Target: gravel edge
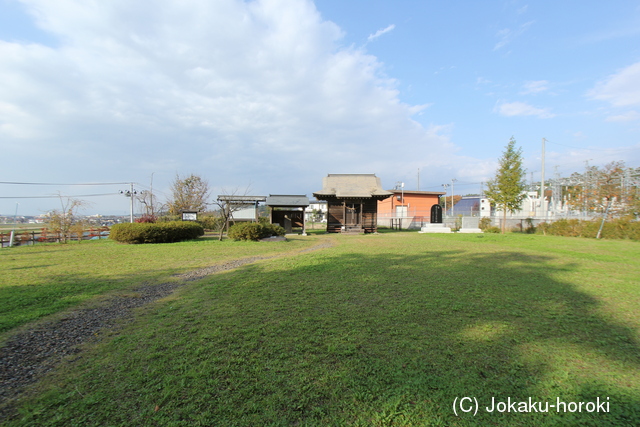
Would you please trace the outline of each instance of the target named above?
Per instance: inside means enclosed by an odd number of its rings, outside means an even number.
[[[117,321],[133,318],[133,309],[139,307],[170,295],[178,288],[192,281],[198,280],[210,275],[233,269],[262,260],[290,256],[286,253],[272,256],[242,258],[176,275],[180,281],[141,286],[127,291],[127,295],[111,297],[97,307],[86,309],[80,309],[69,312],[63,318],[39,324],[35,327],[18,333],[7,340],[0,350],[0,403],[0,420],[8,420],[16,414],[15,404],[27,386],[36,382],[66,357],[81,352],[80,345],[95,339],[102,329],[115,326]],[[312,247],[297,252],[296,254],[305,253],[330,247],[334,244],[326,241]]]

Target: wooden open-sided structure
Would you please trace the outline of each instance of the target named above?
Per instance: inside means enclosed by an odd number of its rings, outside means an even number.
[[[318,199],[327,201],[327,232],[358,233],[372,233],[377,231],[377,213],[378,201],[390,197],[393,193],[383,189],[379,178],[372,174],[330,174],[323,179],[323,189],[312,194]]]
[[[230,195],[218,195],[217,200],[223,205],[223,216],[225,219],[225,228],[228,230],[230,222],[243,221],[247,221],[258,222],[259,213],[258,208],[259,202],[266,202],[266,196]]]
[[[302,234],[306,234],[305,210],[309,205],[309,198],[305,195],[270,195],[266,200],[266,205],[269,209],[270,213],[270,223],[277,224],[284,228],[286,233],[292,233],[294,228],[302,229]]]

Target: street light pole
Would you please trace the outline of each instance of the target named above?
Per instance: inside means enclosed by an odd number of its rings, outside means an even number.
[[[133,183],[130,183],[130,199],[131,197],[130,204],[130,223],[132,223],[134,222],[133,218],[134,214],[134,196]]]
[[[130,203],[130,223],[134,223],[134,197],[137,193],[134,189],[134,183],[130,183],[130,190],[126,191],[120,191],[120,193],[126,195],[124,196],[129,197],[131,198]]]

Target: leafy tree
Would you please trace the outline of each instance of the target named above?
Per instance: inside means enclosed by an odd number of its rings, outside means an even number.
[[[523,198],[524,200],[526,187],[525,180],[525,171],[522,166],[522,149],[515,147],[516,141],[512,136],[499,161],[499,165],[494,178],[487,183],[488,187],[486,195],[490,202],[503,212],[503,219],[501,227],[502,234],[505,232],[507,211],[514,212],[520,209]]]
[[[197,175],[193,174],[183,178],[177,174],[171,186],[172,199],[168,201],[169,214],[178,215],[185,210],[192,210],[200,212],[205,211],[209,203],[210,191],[208,181]]]

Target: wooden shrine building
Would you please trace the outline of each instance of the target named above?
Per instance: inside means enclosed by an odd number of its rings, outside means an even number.
[[[372,233],[377,231],[377,215],[378,201],[385,199],[392,196],[392,192],[387,191],[382,188],[380,179],[373,174],[330,174],[323,179],[323,189],[312,194],[318,199],[327,201],[327,232],[356,233]]]
[[[301,229],[304,236],[306,232],[305,215],[305,209],[310,205],[307,195],[270,195],[266,200],[266,205],[269,209],[270,223],[279,225],[284,228],[286,233],[292,233],[294,228]]]

